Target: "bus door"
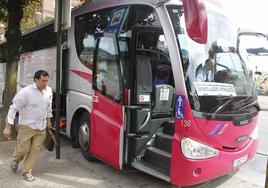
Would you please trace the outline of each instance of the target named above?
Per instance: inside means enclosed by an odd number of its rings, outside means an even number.
[[[171,154],[171,146],[172,136],[174,132],[172,127],[173,121],[173,106],[174,88],[171,64],[164,35],[162,29],[157,27],[146,27],[136,27],[132,29],[131,44],[131,68],[132,85],[130,95],[130,105],[126,106],[127,138],[128,163],[136,169],[149,173],[167,181],[169,181]],[[171,133],[167,134],[167,130],[169,128]]]
[[[93,92],[92,101],[91,124],[90,150],[91,154],[119,169],[123,168],[122,167],[123,133],[123,109],[124,111],[123,102],[123,92],[122,69],[119,58],[118,42],[117,42],[115,34],[106,33],[98,39],[96,44],[93,68]]]

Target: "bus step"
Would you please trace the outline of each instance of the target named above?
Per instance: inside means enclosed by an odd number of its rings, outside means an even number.
[[[164,171],[161,168],[141,159],[142,160],[132,162],[131,164],[134,168],[151,175],[168,182],[170,182],[170,177],[168,172],[168,174]]]
[[[165,152],[171,153],[172,138],[173,138],[172,136],[167,134],[161,133],[157,133],[155,136],[155,138],[154,142],[153,147],[155,147],[162,150],[167,151]]]
[[[151,164],[161,168],[164,173],[169,175],[170,169],[171,153],[169,153],[163,150],[153,147],[147,147],[145,154],[143,159]]]
[[[168,121],[163,124],[163,133],[166,134],[173,136],[175,132],[175,121],[173,120],[169,121]]]

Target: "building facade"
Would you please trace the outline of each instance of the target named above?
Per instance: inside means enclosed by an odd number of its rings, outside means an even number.
[[[49,17],[49,18],[53,18],[54,16],[55,4],[55,0],[43,0],[41,11],[42,19],[45,19]],[[71,0],[71,4],[72,8],[77,6],[81,4],[80,0]]]
[[[43,0],[42,3],[42,5],[38,11],[36,11],[36,12],[33,19],[35,19],[35,24],[37,25],[41,23],[43,21],[41,20],[46,20],[54,18],[55,2],[55,0]],[[5,25],[4,23],[0,23],[0,42],[4,41],[5,39]],[[72,8],[80,5],[81,4],[80,0],[72,0],[71,3]]]
[[[0,23],[0,42],[1,42],[5,39],[4,35],[5,33],[5,24],[4,23]]]

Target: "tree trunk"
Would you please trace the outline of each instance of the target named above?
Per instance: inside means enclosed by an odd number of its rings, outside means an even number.
[[[6,73],[5,88],[4,93],[3,108],[0,115],[0,140],[4,140],[3,135],[3,130],[5,126],[5,120],[8,110],[13,98],[16,93],[17,81],[17,71],[19,56],[19,48],[21,44],[21,34],[20,25],[23,15],[23,8],[22,1],[20,0],[8,0],[8,28],[6,32],[7,46],[7,58]],[[11,138],[14,138],[14,130],[13,133],[13,137]]]

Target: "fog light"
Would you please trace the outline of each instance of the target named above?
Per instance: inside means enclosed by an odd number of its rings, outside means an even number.
[[[200,175],[202,170],[200,169],[202,168],[197,168],[193,171],[193,175],[197,177],[198,176]]]

